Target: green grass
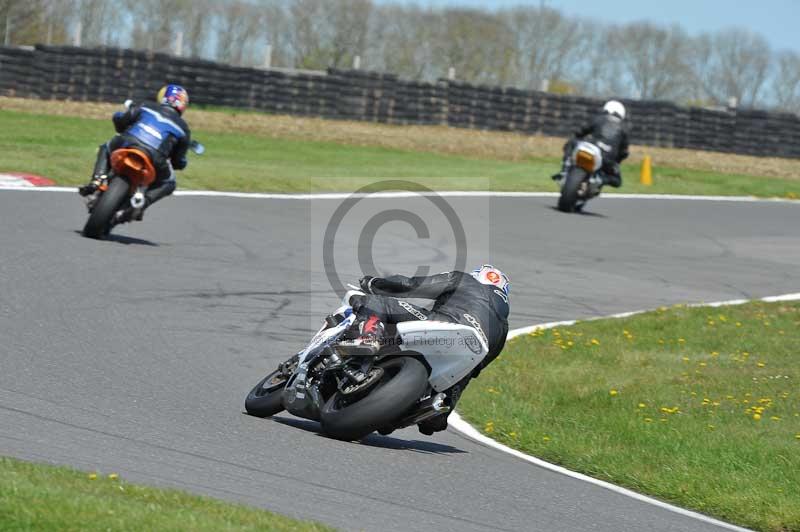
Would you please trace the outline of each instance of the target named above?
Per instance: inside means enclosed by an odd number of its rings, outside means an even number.
[[[350,191],[379,179],[396,178],[409,179],[439,190],[557,191],[556,185],[548,178],[558,167],[557,159],[543,158],[515,162],[341,144],[197,130],[194,136],[208,147],[203,157],[192,157],[188,170],[179,174],[179,188],[198,189],[281,192]],[[14,111],[0,111],[0,171],[30,172],[52,178],[62,185],[75,185],[85,182],[93,164],[96,147],[114,134],[110,122],[106,120],[40,115]],[[626,180],[620,192],[634,192],[775,196],[800,195],[800,181],[775,178],[727,175],[704,171],[696,171],[658,167],[654,169],[656,186],[644,187],[638,183],[638,169],[632,165],[623,167]]]
[[[769,531],[800,530],[800,394],[797,347],[800,343],[800,303],[753,303],[736,307],[664,309],[629,318],[583,322],[573,326],[541,331],[511,340],[503,353],[465,392],[458,411],[485,433],[508,445],[559,465],[746,526]]]
[[[243,531],[248,530],[293,531],[325,531],[333,529],[318,524],[290,519],[265,511],[222,502],[177,491],[142,487],[103,475],[82,473],[68,468],[39,465],[0,457],[0,529],[8,531],[17,530],[77,531],[96,530],[138,531],[142,530]]]

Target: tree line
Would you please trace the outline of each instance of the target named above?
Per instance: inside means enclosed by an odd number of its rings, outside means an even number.
[[[0,29],[5,44],[26,45],[37,43],[119,46],[173,53],[246,66],[265,66],[306,69],[351,68],[357,61],[361,68],[391,72],[407,78],[434,81],[451,73],[460,81],[587,95],[669,100],[696,105],[728,105],[733,98],[739,106],[768,107],[800,112],[800,52],[772,50],[763,37],[745,29],[732,28],[714,33],[691,35],[678,25],[666,26],[644,21],[621,25],[606,24],[565,14],[556,9],[542,5],[486,10],[471,8],[436,8],[359,0],[0,0]]]

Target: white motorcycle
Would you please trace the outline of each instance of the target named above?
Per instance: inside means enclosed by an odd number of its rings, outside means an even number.
[[[375,431],[388,435],[393,430],[418,424],[434,416],[450,412],[445,391],[473,372],[488,353],[486,341],[476,329],[465,325],[427,320],[398,323],[395,335],[373,355],[349,355],[346,347],[338,345],[357,321],[349,302],[350,296],[363,293],[352,289],[345,296],[341,307],[326,318],[324,324],[305,348],[260,381],[246,397],[245,406],[247,413],[259,417],[268,417],[285,410],[299,417],[319,421],[323,432],[334,438],[344,440],[358,440]]]
[[[571,212],[580,211],[588,200],[599,195],[602,187],[603,181],[599,173],[603,163],[603,150],[589,141],[578,141],[569,158],[564,169],[564,177],[560,180],[561,192],[558,202],[558,210],[565,212]]]

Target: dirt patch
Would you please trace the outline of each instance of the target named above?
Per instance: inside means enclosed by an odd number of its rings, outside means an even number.
[[[332,142],[360,146],[382,147],[412,151],[430,152],[484,159],[518,161],[535,158],[560,157],[564,140],[559,138],[453,128],[441,126],[397,126],[373,123],[331,120],[267,114],[245,111],[210,111],[191,109],[185,117],[194,130],[227,133],[241,133],[276,138]],[[630,162],[638,163],[644,155],[650,155],[657,166],[712,171],[722,173],[800,179],[800,162],[792,159],[757,157],[701,151],[640,146],[632,146]],[[113,104],[67,101],[33,100],[0,97],[0,110],[13,110],[41,114],[106,119],[121,106]]]

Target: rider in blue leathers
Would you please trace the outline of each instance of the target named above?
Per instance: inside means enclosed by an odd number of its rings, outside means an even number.
[[[174,170],[183,170],[187,165],[187,154],[191,141],[190,129],[182,117],[189,101],[187,90],[178,85],[171,84],[164,87],[159,91],[156,102],[146,102],[139,104],[126,103],[127,111],[115,113],[112,118],[116,130],[118,134],[107,143],[100,146],[92,178],[88,184],[79,188],[79,195],[84,196],[93,195],[110,170],[110,155],[114,150],[122,148],[137,148],[147,153],[156,170],[156,180],[147,190],[145,196],[145,208],[157,201],[171,194],[176,188]],[[114,223],[129,222],[134,209],[128,208],[115,215]],[[141,219],[142,208],[137,219]],[[94,205],[90,200],[89,209]]]

